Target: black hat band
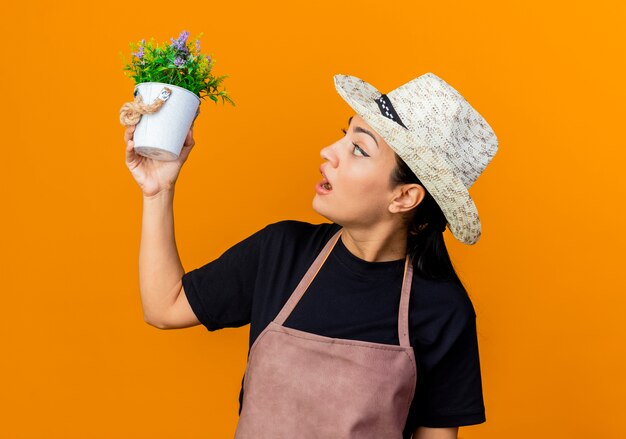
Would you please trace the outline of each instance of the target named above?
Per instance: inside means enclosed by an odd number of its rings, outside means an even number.
[[[388,118],[396,122],[400,125],[407,129],[408,129],[401,120],[397,113],[393,107],[389,99],[386,94],[382,94],[379,98],[375,99],[376,104],[377,103],[382,114]]]

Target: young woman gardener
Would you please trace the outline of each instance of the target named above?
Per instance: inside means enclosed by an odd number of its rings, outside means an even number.
[[[172,209],[175,181],[194,144],[192,129],[177,162],[158,162],[134,154],[133,127],[126,129],[126,163],[145,196],[139,265],[141,295],[145,321],[159,328],[181,328],[202,324],[210,331],[250,324],[249,356],[240,394],[240,416],[235,439],[364,439],[438,439],[457,438],[458,427],[485,422],[474,307],[451,263],[442,235],[446,227],[463,243],[474,244],[482,234],[479,217],[468,190],[495,155],[498,141],[489,124],[454,88],[432,73],[426,73],[385,95],[361,79],[345,75],[334,76],[336,90],[355,112],[343,137],[321,150],[323,179],[315,187],[313,209],[331,222],[318,224],[287,220],[271,224],[228,249],[218,259],[185,274],[175,246]]]

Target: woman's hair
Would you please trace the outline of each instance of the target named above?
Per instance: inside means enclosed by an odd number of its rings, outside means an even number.
[[[425,196],[414,210],[407,224],[408,235],[407,240],[407,252],[414,260],[414,268],[420,276],[431,279],[440,279],[453,281],[465,291],[464,286],[455,271],[446,248],[443,235],[447,221],[442,211],[432,196],[405,162],[394,152],[396,160],[396,166],[390,176],[390,182],[393,187],[400,184],[407,184],[416,183],[424,187]]]

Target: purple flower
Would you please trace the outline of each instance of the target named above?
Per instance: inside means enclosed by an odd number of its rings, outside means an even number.
[[[145,40],[143,39],[142,38],[139,51],[135,53],[133,53],[137,58],[142,59],[143,59],[144,53],[144,48]]]
[[[200,41],[198,38],[195,42],[196,51],[197,55],[200,51]]]
[[[179,56],[175,59],[174,63],[176,67],[179,67],[185,63],[185,61]]]
[[[135,53],[133,53],[137,58],[142,59],[144,55],[144,46],[140,47],[139,51]]]
[[[171,38],[172,43],[170,47],[175,49],[176,51],[186,55],[190,54],[186,45],[187,39],[189,35],[189,31],[182,31],[178,38],[179,39],[173,40],[175,39]]]
[[[207,63],[210,64],[211,60],[211,59],[210,55],[208,55],[206,56],[207,60]]]
[[[186,42],[189,35],[189,32],[187,31],[182,31],[180,35],[179,36],[178,41],[185,43]]]

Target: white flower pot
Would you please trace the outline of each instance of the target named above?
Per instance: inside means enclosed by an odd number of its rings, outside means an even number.
[[[169,161],[178,159],[186,137],[195,118],[200,104],[200,98],[191,91],[175,85],[157,82],[148,82],[135,85],[135,92],[140,94],[144,104],[152,104],[166,86],[172,91],[170,96],[156,112],[151,114],[143,114],[135,129],[133,138],[137,154],[157,160]]]

